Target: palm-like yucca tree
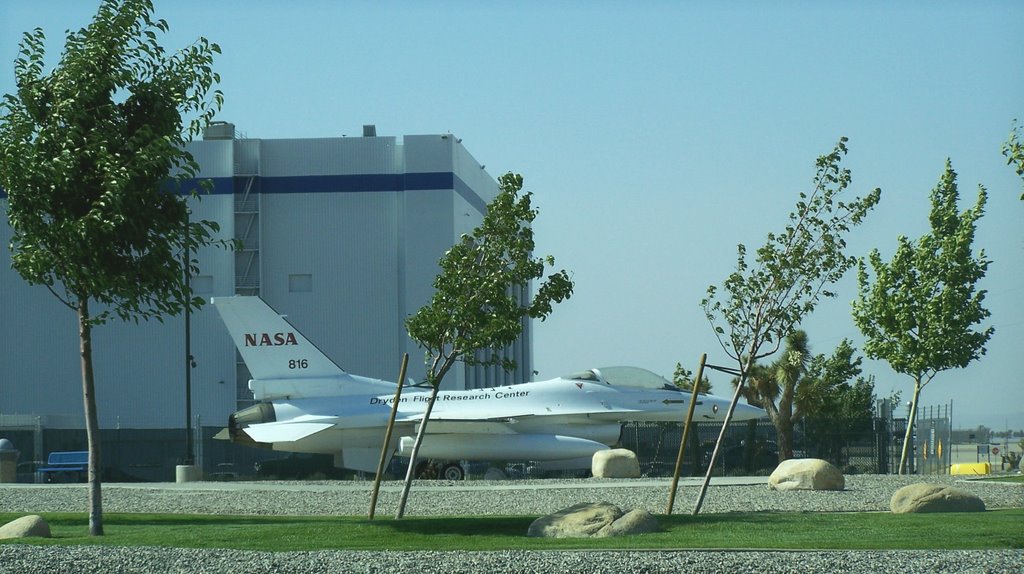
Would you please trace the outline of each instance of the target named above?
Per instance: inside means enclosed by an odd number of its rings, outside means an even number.
[[[793,458],[793,427],[803,414],[797,402],[797,390],[808,369],[811,358],[807,334],[799,329],[787,337],[785,350],[781,358],[769,365],[754,364],[742,393],[749,404],[763,408],[768,414],[769,418],[777,430],[778,454],[780,462]],[[734,378],[732,382],[734,387],[738,384],[739,378]]]

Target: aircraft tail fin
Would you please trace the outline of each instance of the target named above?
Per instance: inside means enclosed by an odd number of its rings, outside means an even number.
[[[257,296],[234,296],[230,297],[218,297],[212,300],[253,378],[259,380],[321,378],[337,377],[346,373],[305,337],[283,317]]]

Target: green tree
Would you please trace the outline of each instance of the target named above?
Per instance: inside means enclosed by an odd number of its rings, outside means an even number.
[[[690,392],[693,390],[694,378],[693,372],[685,368],[678,361],[673,374],[672,383],[676,386]],[[711,392],[711,384],[707,375],[703,375],[698,388],[698,393],[707,394]]]
[[[875,277],[872,284],[865,262],[860,260],[858,276],[858,297],[853,303],[854,321],[866,338],[865,351],[871,359],[885,359],[894,371],[910,376],[914,383],[911,409],[899,469],[900,474],[905,472],[911,436],[921,391],[940,371],[964,367],[985,353],[985,345],[995,330],[991,327],[979,331],[973,328],[991,314],[982,306],[986,291],[976,289],[976,284],[986,273],[989,263],[983,250],[974,256],[972,249],[977,220],[982,216],[987,197],[984,187],[980,186],[976,206],[960,213],[957,206],[959,197],[955,173],[948,159],[944,173],[931,193],[930,232],[913,241],[903,236],[898,237],[896,250],[889,264],[883,261],[877,249],[867,257]]]
[[[860,376],[862,359],[854,356],[856,349],[845,338],[831,355],[811,355],[807,334],[799,329],[786,337],[786,347],[781,357],[769,365],[755,364],[751,370],[743,393],[749,404],[765,409],[777,432],[779,462],[793,458],[793,435],[795,426],[803,420],[843,420],[855,418],[854,413],[863,414],[848,382]],[[873,384],[857,379],[860,389],[869,388],[873,391]],[[731,383],[738,387],[739,379],[735,378]],[[870,425],[870,402],[867,419]],[[855,409],[847,413],[847,408]]]
[[[839,165],[847,150],[845,137],[840,140],[831,153],[818,158],[812,192],[800,193],[796,208],[789,216],[789,222],[782,234],[769,233],[767,243],[757,250],[754,267],[747,264],[745,245],[738,245],[737,269],[723,282],[723,296],[713,284],[700,304],[723,349],[738,365],[739,381],[693,512],[699,512],[722,439],[752,367],[757,361],[774,353],[803,317],[813,311],[821,297],[835,297],[827,287],[837,281],[856,262],[855,258],[844,254],[846,243],[843,236],[853,226],[858,225],[879,200],[881,191],[877,188],[866,196],[847,203],[838,198],[851,182],[851,172]],[[720,319],[728,329],[719,324]]]
[[[1003,155],[1007,158],[1007,164],[1013,166],[1017,175],[1024,180],[1024,144],[1021,143],[1021,127],[1015,120],[1008,140],[1003,144],[1002,151]],[[1024,192],[1020,198],[1024,202]]]
[[[797,412],[794,423],[801,424],[804,432],[804,448],[811,456],[828,460],[841,467],[844,463],[841,446],[869,435],[873,430],[875,397],[874,390],[874,378],[861,376],[862,357],[852,358],[856,350],[845,338],[831,356],[817,355],[811,359],[801,385],[797,387],[796,398]]]
[[[203,301],[190,295],[180,262],[184,252],[211,243],[216,224],[205,222],[188,223],[186,200],[173,185],[172,171],[179,178],[194,178],[199,166],[182,146],[205,127],[223,101],[219,90],[207,99],[211,86],[219,80],[210,65],[219,48],[203,39],[170,56],[157,44],[157,32],[167,32],[167,23],[150,17],[153,10],[150,0],[103,0],[90,26],[67,34],[65,48],[54,70],[44,74],[45,36],[40,28],[23,35],[15,68],[17,93],[4,95],[0,108],[0,184],[8,193],[7,213],[12,231],[12,266],[28,283],[46,286],[61,302],[78,313],[83,394],[89,455],[89,530],[94,536],[103,534],[99,434],[92,356],[92,329],[114,315],[122,319],[147,319],[180,312],[187,305],[198,307]],[[89,309],[92,301],[101,305],[99,312]],[[195,273],[195,259],[189,265]]]
[[[501,356],[500,351],[515,341],[522,332],[524,321],[531,319],[545,319],[552,312],[554,304],[570,298],[574,285],[565,269],[551,274],[541,282],[532,298],[527,295],[532,281],[543,277],[546,266],[555,265],[552,257],[533,257],[534,239],[531,225],[539,211],[531,206],[531,193],[520,194],[523,182],[521,175],[509,173],[499,178],[500,192],[489,205],[482,224],[466,235],[443,256],[439,263],[441,270],[433,285],[435,292],[430,302],[407,320],[407,328],[411,338],[424,348],[427,370],[426,379],[432,390],[414,445],[396,518],[402,517],[414,472],[417,456],[440,385],[445,376],[456,363],[501,365],[506,370],[515,369],[515,362]]]

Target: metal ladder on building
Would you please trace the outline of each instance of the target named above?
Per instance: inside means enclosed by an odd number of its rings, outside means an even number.
[[[258,177],[254,175],[235,177],[236,192],[234,196],[235,236],[237,247],[235,254],[235,293],[241,295],[259,295],[261,270],[260,251],[260,194],[254,188],[258,186]]]
[[[260,139],[236,139],[234,143],[234,238],[236,242],[234,257],[235,291],[236,295],[261,296],[260,217],[261,198],[260,187]],[[236,350],[236,399],[239,410],[253,404],[253,396],[247,385],[251,375],[241,356]]]

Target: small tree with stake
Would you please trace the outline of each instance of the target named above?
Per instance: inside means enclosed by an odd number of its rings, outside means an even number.
[[[28,283],[45,285],[61,302],[78,314],[83,397],[89,455],[89,530],[91,535],[103,535],[99,435],[92,353],[92,328],[115,315],[123,320],[156,319],[179,313],[185,306],[199,307],[203,300],[192,297],[180,265],[180,254],[211,243],[218,226],[207,221],[188,223],[186,200],[172,186],[171,172],[190,179],[198,173],[198,165],[183,144],[201,132],[223,101],[219,90],[208,100],[209,90],[219,79],[210,66],[218,47],[204,39],[170,56],[156,43],[157,32],[167,32],[167,22],[150,19],[153,8],[149,0],[103,0],[90,26],[67,35],[65,49],[55,69],[44,74],[44,34],[40,28],[23,36],[15,66],[17,93],[5,95],[0,107],[0,186],[8,193],[7,213],[12,231],[12,266]],[[103,305],[99,313],[90,308],[91,301]],[[196,260],[189,261],[190,272],[196,272]]]
[[[716,286],[710,286],[701,304],[723,349],[739,366],[731,372],[740,377],[693,511],[696,515],[701,507],[724,433],[753,366],[760,359],[775,353],[802,318],[814,310],[820,298],[835,296],[825,287],[838,281],[857,259],[844,255],[845,241],[843,236],[851,226],[859,224],[880,199],[880,190],[876,189],[866,196],[848,203],[838,200],[838,195],[850,185],[850,171],[839,166],[847,150],[844,136],[830,154],[818,157],[813,189],[810,194],[801,193],[795,211],[789,215],[789,223],[782,234],[769,233],[767,243],[757,251],[754,268],[747,265],[745,245],[738,245],[737,269],[725,281],[723,286],[726,297],[722,299]],[[720,317],[727,325],[728,331],[717,323]]]
[[[977,220],[982,216],[987,197],[985,189],[980,185],[976,206],[960,213],[957,206],[959,196],[955,174],[948,159],[945,171],[931,194],[930,231],[914,242],[902,236],[898,238],[896,251],[889,263],[883,262],[877,248],[867,257],[876,278],[871,284],[865,261],[860,261],[858,274],[859,290],[858,299],[853,302],[853,318],[867,340],[864,349],[870,358],[886,360],[894,371],[910,376],[914,383],[911,410],[899,466],[900,475],[906,471],[914,422],[921,390],[941,371],[953,368],[963,368],[985,353],[985,345],[995,329],[974,330],[974,326],[991,315],[982,305],[986,291],[975,289],[976,283],[984,276],[989,264],[983,250],[975,257],[971,251]]]
[[[407,320],[408,334],[426,350],[427,382],[433,389],[418,431],[396,517],[402,518],[415,467],[417,455],[443,378],[456,363],[479,364],[499,364],[508,371],[516,367],[514,362],[497,354],[503,348],[513,343],[522,332],[524,319],[544,319],[552,312],[553,304],[570,298],[574,285],[565,269],[551,274],[541,283],[532,299],[526,295],[532,281],[544,275],[546,265],[554,265],[552,256],[533,258],[534,240],[531,225],[538,212],[531,204],[531,193],[519,194],[523,181],[520,175],[509,173],[499,178],[500,192],[489,205],[482,224],[450,249],[440,260],[441,271],[434,283],[435,292],[430,302]]]

